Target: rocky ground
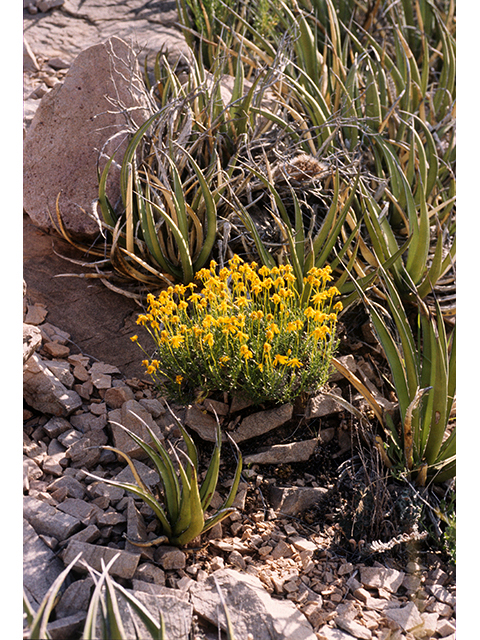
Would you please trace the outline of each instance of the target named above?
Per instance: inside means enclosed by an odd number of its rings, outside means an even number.
[[[455,572],[438,553],[430,552],[411,528],[393,529],[391,538],[405,532],[405,539],[391,549],[371,546],[373,522],[385,541],[385,531],[369,508],[355,510],[354,523],[347,516],[355,500],[363,504],[355,491],[365,486],[363,462],[354,456],[356,427],[338,404],[319,395],[307,408],[287,407],[269,413],[233,405],[229,397],[175,411],[196,435],[202,461],[209,456],[214,408],[241,446],[246,463],[236,504],[238,511],[208,535],[198,548],[181,550],[165,547],[138,550],[123,537],[147,539],[157,536],[151,512],[122,491],[87,476],[86,471],[104,478],[128,479],[129,472],[113,453],[97,447],[108,443],[130,451],[146,484],[156,483],[155,474],[113,422],[130,423],[132,410],[143,417],[160,437],[177,444],[180,437],[162,399],[141,372],[138,348],[130,342],[138,306],[93,280],[54,277],[66,272],[81,275],[85,269],[58,256],[78,257],[67,244],[35,227],[26,215],[24,219],[24,275],[27,286],[24,321],[24,587],[36,607],[57,575],[78,552],[95,568],[119,551],[112,574],[154,610],[165,611],[170,637],[186,638],[192,622],[198,638],[216,638],[217,598],[212,576],[218,578],[240,637],[247,637],[251,612],[255,611],[255,638],[350,640],[354,638],[401,640],[455,637]],[[155,53],[166,40],[173,56],[185,46],[176,27],[174,1],[24,0],[25,61],[24,86],[26,131],[43,95],[60,82],[78,52],[115,34],[133,40],[146,52]],[[82,626],[93,582],[78,565],[70,576],[50,627],[53,638],[71,638]],[[369,362],[353,347],[344,362],[376,390],[380,382]],[[218,500],[228,484],[232,452],[225,446]],[[341,379],[331,380],[332,389],[350,400],[352,392]],[[361,337],[369,341],[368,322]],[[395,487],[381,495],[393,496]]]
[[[245,589],[245,600],[231,608],[235,620],[245,613],[245,629],[253,628],[245,611],[263,609],[262,622],[256,621],[257,640],[270,637],[267,630],[276,620],[278,638],[363,639],[455,638],[455,574],[437,554],[424,552],[412,536],[407,536],[402,554],[376,553],[373,547],[356,552],[354,540],[349,545],[339,529],[339,463],[351,459],[351,442],[343,424],[341,408],[320,395],[310,406],[304,426],[291,408],[261,412],[217,401],[175,410],[183,422],[207,438],[215,409],[246,453],[244,473],[235,504],[239,511],[212,530],[198,548],[182,550],[164,546],[139,550],[122,537],[145,540],[159,535],[151,511],[123,491],[88,477],[86,471],[100,477],[131,481],[131,473],[115,454],[96,445],[112,444],[133,455],[139,473],[149,486],[159,480],[133,443],[126,439],[115,421],[139,429],[129,410],[142,417],[160,437],[178,446],[179,434],[163,400],[147,380],[124,377],[117,367],[77,352],[68,333],[48,322],[47,308],[35,303],[27,305],[25,330],[26,360],[24,379],[24,509],[25,527],[24,584],[31,601],[38,603],[57,575],[79,552],[97,570],[117,552],[121,553],[111,573],[149,605],[156,594],[172,597],[176,607],[166,618],[173,634],[175,619],[195,620],[198,638],[215,637],[204,622],[217,623],[211,575],[218,577],[227,594]],[[56,609],[57,620],[50,625],[55,638],[67,638],[84,623],[92,581],[79,564]],[[228,447],[221,475],[223,481],[212,505],[218,507],[229,478]],[[279,444],[285,435],[295,436],[293,446]],[[199,450],[208,455],[208,444],[199,439]],[[333,459],[333,464],[320,466],[321,457]]]

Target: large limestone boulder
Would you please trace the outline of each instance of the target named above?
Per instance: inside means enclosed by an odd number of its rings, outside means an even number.
[[[73,62],[62,83],[56,86],[43,97],[24,140],[24,208],[34,223],[45,231],[52,228],[50,214],[55,217],[55,204],[59,192],[62,218],[66,228],[77,238],[92,239],[99,234],[98,223],[85,212],[92,214],[98,193],[97,161],[101,170],[105,165],[107,156],[115,152],[117,162],[121,162],[132,127],[141,125],[150,115],[150,105],[134,51],[126,42],[114,36],[103,43],[86,49]],[[118,202],[120,196],[119,183],[119,168],[112,170],[106,190],[112,203]]]

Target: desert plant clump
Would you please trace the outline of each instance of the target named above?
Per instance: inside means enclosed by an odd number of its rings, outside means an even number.
[[[154,356],[143,361],[148,374],[174,398],[184,400],[200,389],[205,393],[216,391],[235,392],[244,395],[257,404],[270,401],[277,403],[289,402],[304,392],[312,392],[324,385],[328,377],[328,369],[337,344],[335,337],[337,315],[343,304],[332,299],[340,293],[335,286],[328,286],[332,278],[330,267],[310,269],[305,277],[303,295],[299,295],[292,266],[286,264],[271,268],[245,263],[236,255],[217,275],[215,263],[197,273],[203,287],[197,294],[194,284],[172,286],[158,296],[148,295],[148,312],[138,316],[137,323],[146,327],[156,345]],[[132,341],[138,341],[138,336],[133,336]]]
[[[129,456],[115,447],[106,446],[102,447],[114,452],[126,461],[135,479],[135,483],[127,483],[104,479],[107,484],[124,489],[144,501],[153,511],[161,527],[161,535],[152,541],[136,540],[128,540],[132,544],[142,547],[168,543],[177,546],[184,546],[233,513],[235,509],[232,505],[236,496],[242,469],[242,456],[236,444],[232,441],[237,451],[237,466],[229,494],[222,507],[212,515],[206,515],[218,482],[222,436],[220,426],[217,420],[216,442],[204,480],[199,484],[199,470],[197,449],[193,441],[171,409],[168,408],[182,436],[187,452],[173,450],[173,459],[152,430],[144,423],[152,441],[153,446],[122,425],[117,423],[149,457],[161,479],[160,486],[152,490],[142,480]],[[181,452],[186,460],[185,467],[180,459]],[[88,474],[91,478],[102,479],[92,474]],[[179,470],[177,474],[174,462]]]

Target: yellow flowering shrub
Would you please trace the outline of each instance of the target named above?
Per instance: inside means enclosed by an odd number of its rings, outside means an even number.
[[[256,403],[290,401],[304,391],[311,393],[319,389],[327,381],[329,365],[337,343],[335,336],[337,314],[342,308],[341,302],[333,303],[339,292],[337,288],[329,285],[332,279],[330,267],[312,268],[306,275],[305,284],[310,292],[307,304],[301,303],[292,266],[286,265],[270,268],[246,263],[236,255],[217,274],[217,264],[212,261],[209,268],[200,270],[197,275],[202,286],[197,288],[195,284],[171,286],[157,297],[149,293],[147,312],[138,316],[137,324],[145,326],[155,342],[156,352],[143,363],[148,373],[169,396],[182,401],[192,398],[200,388],[203,392],[226,391],[245,395]],[[138,336],[132,336],[132,341],[138,342]]]

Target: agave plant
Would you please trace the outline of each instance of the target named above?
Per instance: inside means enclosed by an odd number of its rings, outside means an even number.
[[[236,510],[232,506],[237,492],[242,470],[242,456],[235,442],[231,440],[236,449],[238,458],[235,474],[229,493],[222,507],[210,516],[206,516],[206,512],[211,502],[218,480],[222,437],[220,425],[217,418],[216,443],[204,480],[199,487],[198,481],[198,455],[194,442],[170,408],[170,412],[180,430],[187,450],[187,454],[173,450],[174,461],[151,429],[143,422],[151,438],[153,447],[129,429],[117,423],[143,450],[151,460],[161,479],[162,491],[153,491],[144,483],[136,470],[130,457],[115,447],[105,446],[104,448],[114,452],[128,463],[137,484],[124,483],[89,475],[108,484],[124,489],[142,500],[152,509],[160,524],[163,534],[152,541],[128,540],[133,544],[139,546],[151,546],[155,544],[169,543],[175,546],[184,546],[201,534],[207,531]],[[180,461],[180,454],[186,459],[186,467]],[[178,468],[178,476],[175,470],[174,460]]]
[[[363,296],[379,340],[388,362],[393,388],[398,400],[399,419],[385,415],[386,443],[377,436],[377,441],[388,467],[395,466],[416,477],[417,483],[423,486],[427,480],[441,482],[453,478],[456,473],[456,428],[451,418],[456,386],[456,331],[455,326],[448,339],[440,307],[437,302],[435,317],[425,304],[419,303],[418,334],[416,338],[407,319],[407,313],[391,278],[384,271],[381,278],[385,284],[385,295],[391,316],[386,318],[385,309]]]
[[[135,596],[112,578],[109,572],[119,555],[115,555],[105,566],[102,559],[103,571],[100,573],[83,561],[96,586],[90,599],[82,635],[82,640],[127,640],[124,624],[126,620],[121,616],[118,604],[118,598],[127,603],[135,626],[134,613],[143,624],[149,636],[143,636],[145,640],[167,640],[165,621],[162,612],[158,611],[158,621]],[[81,558],[79,553],[52,584],[36,612],[34,610],[25,593],[23,595],[23,604],[27,624],[23,637],[29,640],[51,640],[52,636],[48,629],[48,622],[55,605],[60,590],[68,574]],[[217,588],[227,621],[227,640],[235,640],[233,628],[229,620],[228,609],[218,584]]]
[[[455,181],[451,166],[455,151],[455,50],[453,12],[454,2],[445,2],[442,10],[428,2],[411,3],[402,2],[388,8],[364,6],[348,0],[335,4],[330,0],[306,0],[300,3],[271,0],[270,11],[284,28],[277,31],[293,35],[293,47],[288,53],[279,34],[268,40],[255,30],[251,19],[245,18],[242,25],[250,37],[241,40],[254,65],[259,41],[263,48],[261,61],[271,65],[282,46],[286,57],[285,74],[277,85],[279,105],[285,97],[284,114],[286,122],[300,123],[311,154],[318,159],[333,154],[337,163],[354,166],[359,179],[344,226],[336,227],[336,236],[344,242],[360,228],[360,240],[343,250],[363,285],[371,284],[381,265],[390,272],[404,300],[415,294],[425,299],[451,272],[455,258],[454,221]],[[295,238],[300,249],[302,238],[295,222]],[[343,289],[356,297],[356,289],[351,283]]]

